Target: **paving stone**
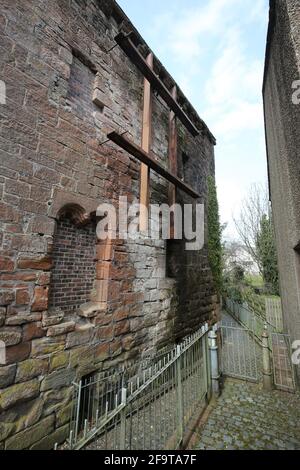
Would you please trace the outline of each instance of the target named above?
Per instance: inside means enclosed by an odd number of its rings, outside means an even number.
[[[221,396],[214,407],[203,429],[199,433],[199,444],[195,447],[200,450],[290,450],[300,449],[300,430],[299,426],[300,416],[300,393],[291,394],[274,390],[270,392],[264,391],[261,385],[231,379],[227,379]]]

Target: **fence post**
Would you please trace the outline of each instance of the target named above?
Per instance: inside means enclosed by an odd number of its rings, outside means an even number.
[[[270,390],[273,388],[272,379],[271,356],[270,354],[269,343],[269,336],[267,324],[265,324],[263,333],[262,334],[262,343],[263,365],[263,386],[265,390]]]
[[[120,413],[120,450],[126,450],[126,414],[127,394],[127,390],[126,388],[122,388],[122,405],[125,405],[122,409]]]
[[[182,380],[181,359],[181,348],[179,344],[177,347],[177,352],[176,371],[177,375],[178,395],[178,420],[180,439],[180,448],[183,441],[184,431],[184,426],[183,405],[183,397]]]
[[[211,401],[210,400],[209,380],[208,376],[209,372],[208,362],[207,343],[207,334],[206,334],[201,338],[202,344],[202,348],[203,362],[205,370],[204,377],[205,384],[206,396],[207,402]]]
[[[82,384],[82,379],[79,384],[79,386],[77,398],[77,406],[76,415],[75,432],[75,436],[73,436],[75,440],[75,444],[77,441],[79,429],[80,410],[81,402]]]
[[[215,331],[211,330],[208,335],[209,341],[210,358],[211,366],[212,391],[213,395],[213,396],[218,397],[220,394],[219,380],[220,378],[219,369],[218,358],[218,354],[217,335]]]

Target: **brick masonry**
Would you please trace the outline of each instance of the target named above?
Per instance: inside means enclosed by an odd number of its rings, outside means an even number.
[[[88,302],[92,290],[95,277],[96,263],[95,264],[96,233],[95,224],[90,224],[85,227],[76,227],[69,219],[63,219],[58,222],[54,239],[54,243],[52,255],[53,263],[49,296],[49,308],[61,308],[66,311],[78,309],[83,304]]]
[[[166,257],[166,242],[140,239],[134,242],[116,240],[112,243],[93,242],[92,224],[98,203],[117,202],[120,195],[127,195],[130,201],[138,201],[140,163],[112,144],[99,145],[106,139],[107,127],[128,131],[128,136],[139,144],[141,137],[143,79],[136,68],[118,47],[109,53],[122,20],[131,25],[112,1],[49,1],[2,0],[0,13],[0,79],[6,82],[7,104],[0,107],[0,270],[0,338],[7,341],[6,364],[0,367],[0,449],[49,448],[65,439],[68,432],[73,381],[100,368],[138,359],[146,352],[179,339],[195,330],[205,321],[214,321],[218,314],[218,304],[207,256],[207,245],[199,252],[187,253],[178,245],[179,257]],[[198,191],[205,203],[207,177],[214,173],[214,141],[198,116],[191,111],[192,118],[202,130],[195,140],[179,122],[178,168],[188,183]],[[152,152],[162,165],[167,165],[169,109],[154,97]],[[162,203],[168,200],[168,183],[151,172],[151,202]],[[70,246],[62,253],[63,240],[74,241],[76,237],[76,254]],[[167,277],[167,263],[173,263],[172,277]],[[192,202],[179,192],[178,201]],[[190,111],[191,105],[181,96],[182,104]],[[67,287],[59,290],[59,281]]]

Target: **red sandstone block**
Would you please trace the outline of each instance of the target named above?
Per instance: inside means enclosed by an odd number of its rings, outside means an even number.
[[[15,121],[9,121],[7,125],[3,125],[1,131],[2,137],[12,141],[18,143],[27,148],[34,150],[36,150],[38,142],[38,133],[34,130],[24,124],[19,123]]]
[[[14,261],[9,258],[4,257],[0,257],[0,271],[5,272],[13,272],[14,270]]]
[[[28,290],[26,289],[17,289],[16,294],[16,305],[26,305],[29,303],[30,299],[30,295]]]
[[[45,216],[39,215],[41,216],[35,216],[30,222],[27,232],[30,233],[37,233],[41,234],[50,235],[52,236],[54,234],[55,224],[54,220],[51,219]]]
[[[41,59],[53,68],[60,74],[58,75],[66,80],[70,79],[70,68],[69,64],[62,60],[55,54],[50,50],[48,48],[42,47],[41,52]]]
[[[129,308],[122,305],[122,306],[114,311],[114,320],[118,322],[119,321],[126,319],[129,317],[129,312],[130,312]]]
[[[21,311],[19,312],[14,309],[15,310],[10,310],[10,308],[8,308],[8,314],[11,315],[6,318],[5,323],[8,326],[15,326],[24,325],[28,323],[39,321],[41,320],[41,314],[37,313],[33,314],[31,314],[28,312]]]
[[[19,215],[16,209],[7,204],[3,203],[0,203],[0,220],[3,222],[18,222],[19,218]]]
[[[23,233],[23,226],[20,224],[7,224],[6,227],[6,231],[10,233],[15,233],[19,234]]]
[[[45,331],[42,327],[42,323],[40,322],[32,322],[34,323],[30,323],[23,326],[23,341],[29,341],[33,339],[40,338],[44,336],[45,336]]]
[[[60,180],[60,176],[59,173],[51,169],[44,167],[40,166],[36,171],[35,170],[34,177],[39,179],[44,180],[51,184],[58,184]]]
[[[102,344],[95,347],[95,362],[101,362],[108,358],[109,357],[110,349],[110,344],[108,343],[104,343],[106,344]]]
[[[110,276],[111,279],[118,280],[129,279],[134,278],[135,274],[135,270],[133,267],[127,266],[112,266]]]
[[[41,237],[37,235],[19,235],[17,234],[12,237],[11,248],[12,250],[16,250],[25,252],[36,253],[43,253],[44,251],[44,239]],[[24,202],[24,200],[19,201],[21,202],[20,206],[22,207],[22,202]],[[30,211],[33,209],[29,210]]]
[[[105,85],[105,81],[101,74],[99,73],[97,73],[95,77],[94,84],[94,90],[97,89],[102,90],[100,91],[105,92],[106,89]]]
[[[5,183],[5,191],[6,193],[28,198],[30,193],[30,188],[29,184],[14,180],[11,180],[7,179]]]
[[[36,275],[35,273],[24,273],[16,272],[18,273],[4,274],[0,275],[0,280],[9,281],[22,281],[26,282],[35,281],[37,276]]]
[[[109,96],[105,93],[98,89],[95,89],[93,93],[92,100],[94,104],[101,108],[108,107],[108,108],[112,108],[112,105],[113,103]]]
[[[113,325],[108,325],[106,326],[100,327],[96,330],[95,337],[100,340],[104,341],[108,341],[114,338],[114,330]]]
[[[47,310],[48,306],[48,287],[40,287],[40,286],[35,288],[34,295],[34,299],[33,303],[32,308],[31,310],[34,312],[39,311],[43,311]]]
[[[102,312],[94,319],[93,320],[93,324],[96,326],[105,326],[109,325],[112,321],[113,319],[113,315],[109,314],[105,314]]]
[[[128,320],[123,320],[125,321],[121,321],[115,324],[114,333],[115,336],[121,336],[126,334],[130,332],[130,324]]]
[[[50,326],[47,331],[47,336],[58,336],[74,331],[76,324],[75,326],[75,322],[71,321],[72,322],[61,323],[57,325],[53,326]]]
[[[76,136],[76,139],[78,139],[84,143],[86,143],[87,139],[87,135],[83,132],[81,130],[78,126],[74,126],[68,122],[62,119],[59,119],[59,122],[58,127],[60,131],[70,135],[71,136]]]
[[[51,276],[51,274],[47,272],[43,272],[38,275],[38,281],[37,279],[38,285],[42,286],[46,286],[50,284]]]
[[[129,254],[118,251],[115,251],[115,253],[114,260],[119,263],[121,264],[125,264],[128,260],[128,255]]]
[[[35,201],[42,202],[47,202],[50,200],[51,196],[51,189],[35,185],[32,185],[31,187],[30,198],[31,199]]]
[[[47,271],[52,269],[51,268],[53,267],[53,262],[51,257],[47,256],[44,257],[39,259],[19,259],[17,265],[19,269],[26,269],[26,270],[30,269]]]
[[[110,345],[110,355],[114,357],[115,357],[121,354],[123,350],[122,340],[120,339],[115,339]]]
[[[3,290],[3,287],[0,292],[0,306],[6,306],[14,302],[15,297],[15,293],[14,290],[10,289],[11,290]]]
[[[20,362],[27,359],[29,357],[31,349],[31,343],[29,342],[24,342],[18,345],[6,348],[6,363],[7,365]]]
[[[115,301],[119,300],[120,296],[120,283],[116,281],[111,281],[109,282],[108,293],[108,297],[109,301]]]

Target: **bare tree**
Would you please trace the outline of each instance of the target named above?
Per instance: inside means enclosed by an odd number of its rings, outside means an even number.
[[[242,202],[241,210],[238,218],[233,218],[237,232],[246,251],[257,265],[262,275],[263,271],[263,268],[257,246],[257,242],[260,232],[261,226],[261,222],[264,216],[268,216],[269,210],[268,192],[267,187],[261,184],[253,184],[250,188],[249,192]]]
[[[257,274],[257,265],[252,258],[245,249],[244,245],[239,241],[230,240],[224,242],[223,253],[223,263],[224,267],[223,269],[225,275],[231,275],[236,266],[240,266],[246,274]]]

